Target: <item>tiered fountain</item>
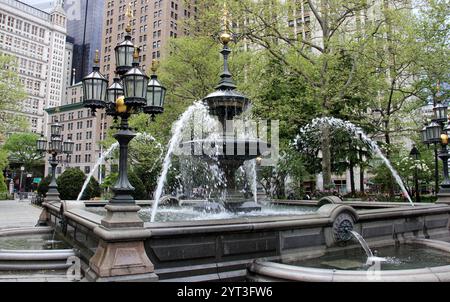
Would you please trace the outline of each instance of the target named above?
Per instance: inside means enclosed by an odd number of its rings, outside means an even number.
[[[219,136],[212,139],[203,139],[181,143],[184,149],[192,150],[192,156],[200,156],[209,161],[212,157],[219,162],[219,166],[223,170],[226,182],[226,194],[223,204],[226,210],[236,212],[247,212],[260,210],[262,208],[253,200],[247,200],[242,192],[237,188],[235,180],[236,172],[246,161],[254,159],[262,155],[262,146],[267,150],[267,143],[256,139],[238,138],[235,132],[234,119],[248,109],[250,104],[249,99],[237,90],[228,66],[228,58],[231,52],[228,45],[231,40],[231,36],[227,33],[223,33],[220,38],[223,45],[223,49],[221,53],[224,59],[224,69],[221,75],[221,79],[215,91],[207,96],[203,100],[204,104],[209,108],[209,113],[213,116],[218,118],[222,132]],[[221,205],[215,201],[208,201],[195,207],[196,211],[217,212],[221,211]],[[206,150],[213,150],[212,154]],[[203,150],[199,153],[195,151]]]

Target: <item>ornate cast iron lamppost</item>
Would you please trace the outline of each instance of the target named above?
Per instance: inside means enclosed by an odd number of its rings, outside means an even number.
[[[443,130],[443,134],[441,134],[441,150],[439,154],[439,158],[443,161],[443,167],[444,179],[440,186],[440,190],[438,195],[438,199],[448,199],[450,196],[450,189],[449,166],[449,161],[450,155],[448,149],[449,140],[450,126],[450,120]]]
[[[73,154],[74,143],[70,140],[63,142],[61,132],[63,127],[56,121],[51,127],[51,139],[49,143],[43,135],[37,141],[37,150],[42,153],[47,152],[51,155],[49,162],[52,168],[51,172],[52,174],[52,178],[46,198],[45,202],[52,201],[60,201],[58,189],[56,181],[56,169],[59,163],[57,158],[58,154],[64,154],[68,155]]]
[[[133,16],[129,7],[126,15],[130,18],[130,22],[127,26],[125,40],[115,48],[116,62],[116,77],[110,87],[105,77],[101,74],[98,66],[99,60],[97,55],[96,64],[92,73],[83,79],[83,85],[85,93],[84,105],[94,113],[98,110],[105,109],[106,114],[113,117],[119,122],[118,132],[113,136],[120,144],[119,163],[119,179],[113,188],[114,196],[106,206],[107,214],[98,228],[94,231],[101,239],[96,254],[90,259],[90,266],[95,274],[92,279],[120,280],[120,276],[128,275],[135,275],[137,280],[153,280],[158,277],[153,273],[153,265],[148,258],[145,252],[143,241],[148,235],[144,228],[144,224],[137,214],[140,208],[136,203],[132,195],[134,190],[128,179],[128,145],[136,136],[129,124],[129,119],[132,114],[143,112],[153,117],[164,112],[163,108],[166,89],[158,82],[156,74],[156,60],[152,65],[153,74],[151,80],[139,66],[139,50],[131,43],[131,20]],[[129,265],[121,265],[118,260],[121,254]]]
[[[438,146],[441,142],[442,127],[444,127],[444,123],[447,121],[448,105],[439,103],[433,108],[435,118],[432,121],[429,126],[428,126],[421,131],[422,140],[425,144],[430,145],[434,145],[435,159],[435,194],[438,194],[439,190],[439,167],[438,163],[439,159],[438,152]]]

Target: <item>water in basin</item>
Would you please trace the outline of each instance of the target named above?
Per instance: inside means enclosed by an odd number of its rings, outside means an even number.
[[[50,234],[26,235],[6,237],[0,237],[0,250],[50,250],[71,249],[71,247],[59,236],[57,234],[49,233]]]
[[[384,258],[385,261],[381,262],[381,270],[397,270],[418,269],[428,267],[433,267],[450,265],[450,254],[442,251],[417,244],[404,244],[396,246],[388,246],[375,249],[378,256]],[[349,250],[341,250],[327,253],[320,257],[311,259],[294,261],[280,261],[281,263],[298,266],[326,269],[351,270],[367,270],[366,264],[367,258],[365,252],[361,249],[353,249]]]
[[[194,210],[192,206],[174,207],[161,207],[157,213],[155,222],[169,222],[192,221],[218,220],[242,218],[261,217],[286,216],[295,216],[300,215],[313,214],[317,211],[317,207],[297,206],[268,205],[263,207],[261,211],[258,211],[246,213],[234,213],[225,211],[220,213],[203,213]],[[152,208],[144,208],[138,213],[144,222],[150,222],[151,220]],[[102,216],[106,215],[106,210],[103,208],[87,208],[86,210]]]

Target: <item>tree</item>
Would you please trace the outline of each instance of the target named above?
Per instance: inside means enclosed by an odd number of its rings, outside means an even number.
[[[0,95],[2,96],[0,99],[0,141],[4,141],[6,133],[16,131],[21,131],[25,129],[26,125],[25,119],[13,112],[21,108],[20,107],[21,102],[26,98],[26,94],[20,81],[17,71],[17,59],[13,57],[0,52]]]
[[[89,200],[97,197],[101,197],[102,192],[101,189],[101,188],[97,180],[93,177],[92,177],[81,199],[84,200]]]
[[[342,100],[348,95],[353,96],[353,92],[364,78],[357,76],[359,59],[357,49],[361,48],[365,42],[361,34],[363,30],[360,18],[354,16],[361,16],[363,11],[369,8],[367,1],[322,1],[318,4],[312,0],[296,2],[292,1],[279,2],[275,1],[255,1],[247,0],[237,2],[234,7],[233,16],[238,20],[248,20],[240,23],[239,30],[240,34],[251,42],[265,49],[277,63],[285,67],[289,72],[302,80],[306,89],[306,98],[320,106],[317,115],[339,117],[344,108],[352,105]],[[295,12],[305,9],[310,11],[315,21],[310,23],[303,21],[308,32],[314,24],[318,30],[317,37],[311,39],[303,32],[295,34],[294,30],[283,22],[272,22],[281,16],[290,18],[297,22]],[[331,183],[331,160],[329,134],[329,129],[325,126],[323,130],[322,145],[323,158],[322,167],[325,185]],[[354,34],[348,31],[348,22],[355,19],[358,27]]]
[[[39,164],[43,157],[43,156],[37,149],[36,142],[39,137],[38,135],[31,133],[17,133],[11,135],[6,142],[2,148],[8,152],[10,162],[18,163],[24,165],[26,169],[30,169],[35,166]]]
[[[146,191],[145,187],[142,181],[133,171],[129,171],[128,176],[129,181],[130,183],[135,189],[132,195],[135,200],[144,200],[148,199],[148,195]],[[112,189],[116,183],[118,178],[118,173],[111,173],[105,180],[104,184],[102,185],[107,186],[108,186]]]

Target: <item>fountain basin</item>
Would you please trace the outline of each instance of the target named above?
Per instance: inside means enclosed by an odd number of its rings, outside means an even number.
[[[289,281],[312,282],[450,282],[450,243],[441,241],[417,239],[410,239],[398,246],[385,246],[379,248],[380,260],[376,265],[369,267],[365,265],[364,254],[356,249],[349,251],[331,252],[320,257],[306,260],[293,261],[292,259],[275,262],[271,261],[256,261],[249,267],[247,279],[251,281]]]
[[[72,265],[71,258],[76,256],[74,251],[64,240],[60,235],[54,233],[53,228],[43,227],[39,228],[28,228],[0,230],[0,271],[5,272],[28,271],[26,272],[37,271],[47,271],[66,270]]]
[[[154,271],[161,281],[245,281],[247,276],[247,269],[255,260],[262,259],[269,261],[274,261],[287,254],[300,254],[305,258],[317,257],[330,248],[341,248],[334,235],[334,230],[343,217],[354,221],[354,229],[364,236],[370,243],[378,246],[395,244],[399,238],[427,238],[439,240],[450,241],[449,223],[450,205],[425,205],[413,208],[409,207],[385,208],[357,211],[352,207],[341,204],[330,204],[321,207],[318,211],[302,215],[254,216],[247,215],[242,217],[234,216],[218,218],[213,215],[207,220],[189,220],[173,222],[145,223],[143,230],[136,234],[136,238],[142,238],[146,253],[154,266]],[[98,247],[102,216],[87,211],[83,204],[59,203],[44,203],[49,216],[48,223],[54,226],[80,250],[83,261],[88,263]],[[62,220],[67,226],[64,230],[58,226]],[[133,230],[128,230],[129,237],[134,239]],[[361,202],[360,208],[367,207]]]

